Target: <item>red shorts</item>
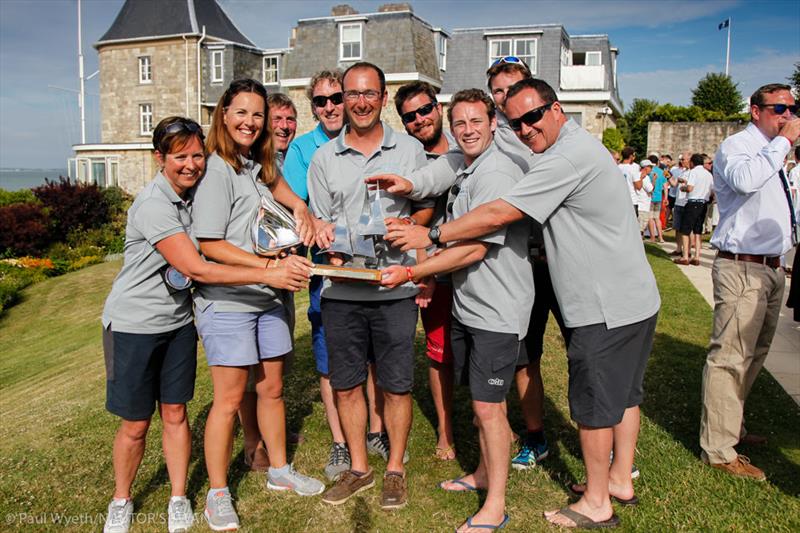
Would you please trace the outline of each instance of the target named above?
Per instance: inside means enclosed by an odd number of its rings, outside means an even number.
[[[450,335],[453,297],[451,283],[437,283],[432,299],[427,308],[420,309],[423,326],[426,332],[427,356],[431,359],[440,363],[452,364],[453,358]]]

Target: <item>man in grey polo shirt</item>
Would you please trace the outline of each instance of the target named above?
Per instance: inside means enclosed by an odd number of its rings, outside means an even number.
[[[454,291],[452,347],[456,376],[469,385],[480,435],[481,460],[475,472],[440,484],[443,490],[460,492],[470,488],[487,489],[487,496],[480,511],[462,525],[462,529],[497,527],[509,521],[505,511],[505,489],[508,470],[511,435],[504,403],[512,382],[526,332],[534,297],[533,279],[527,254],[530,225],[525,219],[485,236],[451,245],[419,265],[405,269],[396,265],[385,270],[383,283],[391,286],[409,279],[418,280],[436,273],[452,272]],[[499,151],[492,140],[496,124],[494,104],[481,89],[468,89],[454,94],[448,112],[451,128],[465,156],[465,161],[448,196],[447,205],[448,220],[459,218],[471,210],[508,192],[522,177],[522,172],[512,160]]]
[[[660,300],[655,280],[641,245],[636,221],[630,215],[630,197],[611,156],[601,143],[564,115],[554,90],[542,80],[532,79],[519,81],[508,91],[506,108],[511,124],[523,142],[538,154],[542,154],[528,174],[503,198],[484,204],[460,218],[428,232],[416,227],[397,227],[386,236],[402,248],[426,246],[430,243],[472,239],[529,216],[542,222],[555,292],[568,329],[569,393],[571,416],[578,423],[587,476],[587,485],[572,487],[583,496],[573,505],[545,514],[552,523],[569,527],[612,527],[618,523],[609,496],[622,503],[635,504],[631,472],[638,431],[643,376],[652,343]],[[615,454],[610,468],[607,460],[613,446]]]
[[[411,424],[411,391],[413,380],[413,344],[417,315],[415,299],[419,289],[411,281],[393,289],[367,283],[326,279],[322,292],[322,317],[329,354],[330,380],[336,395],[340,418],[351,457],[351,466],[323,496],[323,501],[334,505],[342,503],[354,494],[374,486],[373,472],[368,464],[365,438],[366,406],[361,386],[367,378],[367,356],[369,345],[373,348],[376,364],[377,384],[383,390],[385,423],[390,441],[390,450],[381,498],[381,508],[394,509],[405,505],[407,496],[403,457]],[[410,172],[426,163],[421,144],[409,136],[398,134],[380,120],[381,111],[387,100],[384,73],[371,63],[356,63],[345,71],[343,78],[345,109],[349,122],[337,138],[319,148],[312,159],[308,174],[310,204],[314,213],[323,220],[348,225],[353,236],[369,197],[363,177],[384,172]],[[382,205],[385,216],[400,218],[411,216],[412,202],[404,198],[384,194]],[[386,264],[414,265],[413,256],[388,246],[384,258]],[[342,256],[333,256],[330,263],[342,264]]]

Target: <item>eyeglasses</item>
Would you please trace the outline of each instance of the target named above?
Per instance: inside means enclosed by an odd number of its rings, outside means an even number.
[[[509,125],[513,131],[520,131],[522,123],[529,127],[541,120],[545,112],[550,109],[555,102],[549,103],[529,111],[518,118],[509,120]]]
[[[343,92],[338,92],[332,94],[328,96],[322,95],[313,96],[312,99],[313,104],[317,107],[322,108],[326,107],[328,100],[335,106],[343,103]]]
[[[515,56],[506,56],[497,59],[491,65],[491,68],[499,64],[521,64],[527,67],[527,66],[523,60]]]
[[[424,117],[429,115],[433,110],[438,103],[435,101],[428,104],[424,105],[420,107],[415,110],[404,113],[400,115],[403,124],[408,124],[412,122],[416,119],[417,114]]]
[[[793,104],[791,105],[779,103],[780,104],[762,104],[758,107],[771,107],[776,115],[782,115],[788,110],[794,115],[796,115],[800,106],[797,104]]]
[[[373,90],[359,91],[353,90],[349,90],[344,92],[344,98],[350,101],[355,101],[363,96],[365,100],[370,101],[376,101],[380,98],[382,94],[380,91]]]
[[[455,197],[457,197],[460,191],[460,185],[457,183],[451,187],[450,191],[450,195],[454,197],[453,201],[447,203],[446,209],[449,214],[452,214],[453,210],[453,205],[455,201]]]

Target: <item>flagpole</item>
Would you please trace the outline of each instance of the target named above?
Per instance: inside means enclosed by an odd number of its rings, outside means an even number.
[[[84,60],[82,52],[81,4],[81,0],[78,0],[77,4],[78,16],[78,48],[79,70],[79,97],[80,119],[81,144],[86,144],[85,108],[85,89],[84,66]]]
[[[727,37],[726,63],[725,71],[725,75],[729,77],[729,72],[730,50],[730,40],[731,30],[732,18],[730,17],[728,18]]]

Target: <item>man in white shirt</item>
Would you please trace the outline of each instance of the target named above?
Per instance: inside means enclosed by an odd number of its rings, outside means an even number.
[[[654,187],[649,175],[653,168],[654,164],[648,159],[644,159],[636,166],[640,169],[638,179],[642,187],[635,191],[636,195],[637,217],[641,234],[648,226],[651,215],[651,198]]]
[[[725,139],[716,154],[713,166],[714,187],[721,218],[710,244],[718,250],[712,271],[715,307],[710,347],[703,373],[700,441],[702,461],[730,474],[762,481],[767,478],[762,470],[754,466],[733,448],[738,444],[756,444],[765,440],[754,435],[746,435],[743,424],[744,403],[768,353],[777,324],[785,283],[785,277],[780,258],[796,244],[796,220],[782,167],[784,158],[800,134],[800,119],[796,118],[797,107],[788,85],[770,84],[757,89],[750,99],[751,122],[746,129]]]
[[[639,211],[638,204],[638,192],[642,187],[642,182],[640,168],[634,161],[636,155],[634,149],[630,147],[626,147],[621,151],[622,163],[618,164],[618,167],[622,173],[625,179],[634,209],[635,214],[638,216]]]
[[[686,183],[680,186],[680,191],[686,192],[686,202],[681,219],[681,225],[676,229],[681,241],[682,256],[673,260],[675,263],[685,265],[700,265],[699,259],[702,242],[703,227],[706,211],[706,206],[711,194],[713,182],[713,178],[710,172],[704,168],[705,155],[696,153],[691,156],[689,164],[691,169],[688,173]],[[689,255],[692,246],[694,246],[694,253],[690,260]]]

